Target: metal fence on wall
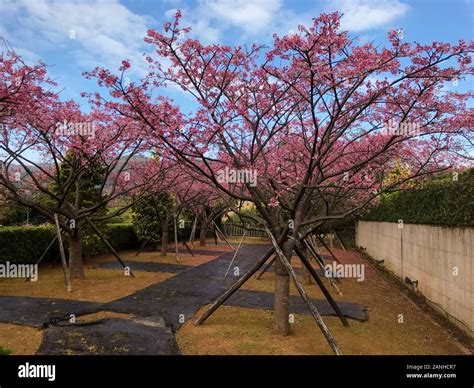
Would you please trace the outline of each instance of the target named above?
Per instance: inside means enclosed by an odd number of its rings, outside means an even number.
[[[234,225],[224,224],[223,226],[224,230],[223,230],[226,235],[229,236],[242,236],[247,230],[246,236],[249,237],[266,237],[266,235],[265,231],[255,230],[251,229],[247,229],[244,227],[238,225]],[[251,226],[246,226],[249,227]]]

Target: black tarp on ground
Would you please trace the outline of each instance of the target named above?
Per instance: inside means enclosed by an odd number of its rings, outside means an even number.
[[[137,314],[143,316],[163,316],[168,324],[176,329],[181,326],[183,317],[187,320],[193,316],[196,311],[204,305],[209,303],[229,287],[236,279],[231,272],[226,279],[222,279],[234,252],[225,252],[220,258],[198,266],[185,268],[189,271],[183,271],[172,278],[158,284],[153,285],[128,296],[105,304],[94,302],[60,299],[11,296],[0,296],[0,322],[29,325],[29,326],[40,327],[48,323],[51,319],[73,314],[77,316],[94,313],[103,310]],[[253,264],[255,260],[266,252],[269,246],[261,245],[250,245],[242,247],[232,267],[240,267],[240,276]],[[169,264],[175,266],[179,264]]]
[[[61,299],[29,297],[9,296],[0,296],[0,322],[27,325],[35,327],[41,327],[51,319],[65,316],[69,314],[74,314],[78,316],[93,313],[100,311],[101,303],[82,301]]]
[[[233,252],[226,252],[217,259],[195,267],[191,270],[182,272],[173,277],[158,284],[154,284],[126,297],[102,305],[103,310],[147,316],[151,315],[163,317],[168,325],[177,331],[184,321],[190,319],[201,307],[211,302],[232,285],[237,279],[234,275],[233,268],[238,267],[240,277],[261,257],[267,252],[270,246],[261,244],[242,246],[227,277],[224,280],[224,275],[233,256]]]
[[[192,249],[192,250],[195,255],[216,256],[229,253],[231,251],[219,250],[214,250],[204,249],[194,248],[196,249]],[[178,254],[182,253],[183,254],[189,254],[189,251],[184,247],[179,247],[178,250]],[[175,251],[175,247],[169,249],[168,253],[169,255],[173,255]],[[192,247],[188,244],[190,248]]]
[[[64,317],[69,314],[82,315],[103,311],[112,311],[134,314],[151,320],[161,316],[168,327],[145,324],[134,320],[114,318],[104,320],[95,324],[71,325],[66,322],[48,327],[39,352],[43,354],[179,354],[171,328],[174,332],[199,309],[214,300],[237,280],[232,268],[239,267],[240,277],[268,250],[269,245],[243,245],[227,278],[223,278],[234,252],[222,253],[219,258],[179,273],[166,281],[152,285],[133,294],[105,304],[61,299],[0,296],[0,322],[23,324],[40,327],[54,318]],[[247,307],[271,309],[273,304],[273,294],[244,291],[241,290],[227,302]],[[368,318],[362,306],[341,302],[338,303],[348,317],[363,320]],[[307,307],[299,297],[292,297],[291,304],[292,312],[307,312]],[[323,315],[335,315],[326,301],[316,301]]]
[[[273,293],[244,290],[237,290],[225,303],[226,305],[268,310],[273,310],[274,300],[274,295]],[[345,317],[361,321],[366,321],[368,318],[367,313],[362,305],[348,302],[336,302]],[[290,312],[300,314],[310,314],[310,310],[304,300],[299,296],[290,296]],[[320,312],[322,316],[338,316],[327,300],[315,299],[311,299]]]
[[[199,247],[195,247],[192,251],[195,255],[216,256],[223,255],[221,254],[229,253],[229,251],[221,250],[199,249]],[[179,246],[178,249],[178,254],[189,254],[189,252],[186,248],[186,247]],[[170,246],[167,251],[169,256],[173,256],[175,253],[175,248],[174,246]],[[160,256],[160,251],[158,250],[145,250],[140,253],[155,253]],[[190,244],[187,245],[191,248]]]
[[[41,345],[37,353],[41,355],[92,355],[96,354],[105,355],[179,355],[180,351],[173,334],[170,329],[159,324],[155,325],[145,324],[133,320],[117,318],[109,318],[93,324],[81,325],[69,325],[53,326],[45,330],[45,334]]]
[[[316,273],[322,278],[326,277],[325,276],[325,271],[319,268],[317,269],[315,268]],[[272,273],[275,272],[275,266],[273,265],[269,268],[268,268],[266,272]],[[297,267],[293,267],[297,275],[300,275],[302,271],[301,268]]]
[[[127,266],[129,266],[132,271],[136,270],[137,271],[158,272],[179,273],[194,267],[185,265],[169,263],[143,262],[133,261],[127,261]],[[115,261],[101,264],[97,268],[113,269],[117,269],[124,270],[121,264]]]

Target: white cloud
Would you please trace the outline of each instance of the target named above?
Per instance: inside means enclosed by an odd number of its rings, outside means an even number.
[[[290,8],[291,2],[284,4],[282,0],[199,0],[194,7],[181,7],[183,14],[182,25],[192,26],[192,34],[206,43],[215,43],[221,40],[229,32],[241,31],[240,35],[233,37],[240,41],[246,41],[258,39],[269,40],[273,33],[286,34],[291,30],[296,31],[298,24],[308,25],[312,24],[312,19],[318,16],[322,12],[329,12],[338,11],[344,14],[341,24],[342,28],[354,32],[358,32],[384,26],[405,15],[409,11],[409,6],[399,0],[329,0],[319,3],[319,6],[310,4],[304,12],[297,12]]]
[[[2,30],[0,34],[5,36],[16,49],[24,51],[31,58],[35,58],[35,53],[60,52],[66,61],[75,63],[85,69],[100,65],[116,70],[124,58],[131,59],[133,76],[144,76],[147,71],[147,65],[142,56],[142,52],[152,49],[142,41],[148,28],[155,26],[155,20],[149,16],[137,15],[117,0],[19,0],[2,2]],[[322,10],[329,11],[337,10],[344,13],[343,28],[358,32],[385,25],[406,14],[408,6],[399,0],[329,0],[319,3],[319,7],[311,5],[303,12],[291,10],[291,2],[284,4],[282,0],[198,0],[192,6],[177,0],[168,0],[169,7],[181,8],[183,12],[182,26],[192,26],[192,35],[200,39],[205,43],[216,43],[223,40],[235,44],[257,41],[268,42],[271,38],[273,33],[286,34],[291,30],[296,31],[298,24],[310,25],[312,17],[317,17]],[[176,9],[166,12],[166,19],[171,20]],[[71,29],[76,34],[76,39],[70,39]]]
[[[226,23],[239,28],[248,33],[256,33],[260,31],[265,30],[268,25],[272,23],[278,12],[282,6],[281,0],[262,0],[258,1],[250,0],[205,0],[201,2],[201,6],[212,18],[217,20],[222,23]]]
[[[84,0],[53,1],[43,0],[19,0],[15,2],[7,2],[2,5],[2,17],[11,21],[5,34],[13,46],[23,49],[23,45],[33,37],[35,42],[43,49],[56,49],[61,50],[67,55],[72,55],[74,60],[80,65],[90,68],[97,65],[104,65],[114,70],[118,68],[123,59],[129,59],[132,63],[132,69],[136,74],[141,76],[146,73],[146,63],[142,57],[142,53],[146,47],[143,41],[148,26],[153,19],[135,14],[116,0]],[[74,39],[70,38],[72,34],[76,35]]]
[[[183,15],[182,26],[192,26],[192,35],[200,39],[206,43],[218,43],[224,34],[231,29],[235,29],[242,32],[236,39],[241,40],[247,38],[254,38],[257,34],[272,33],[272,28],[283,12],[284,13],[282,0],[199,0],[194,7],[181,7]],[[173,9],[166,13],[167,18],[171,19],[175,10]]]
[[[383,26],[405,15],[409,9],[408,5],[398,0],[330,0],[327,9],[331,11],[338,11],[344,14],[341,23],[341,27],[350,31],[358,32]]]

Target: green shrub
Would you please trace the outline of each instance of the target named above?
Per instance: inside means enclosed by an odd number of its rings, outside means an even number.
[[[138,245],[138,239],[131,223],[118,223],[116,224],[111,224],[97,225],[100,230],[108,241],[115,249],[119,250],[136,248]],[[105,243],[91,229],[87,228],[84,237],[84,248],[92,255],[110,251],[109,250]]]
[[[13,227],[0,227],[0,263],[8,261],[12,263],[35,263],[40,257],[54,236],[55,232],[53,226],[17,226]],[[122,223],[124,224],[112,224],[98,225],[99,228],[113,247],[118,250],[134,248],[138,246],[138,240],[133,228],[133,224]],[[92,254],[96,254],[110,251],[105,244],[93,231],[86,228],[84,235],[84,250]],[[52,260],[57,257],[59,250],[58,245],[56,242],[48,252],[43,261]],[[68,244],[66,238],[64,243],[66,251]]]
[[[430,181],[420,188],[388,194],[382,197],[379,205],[371,209],[362,219],[367,221],[396,222],[401,219],[406,223],[442,225],[447,226],[474,226],[474,168],[458,175],[458,181],[454,181],[450,175]]]
[[[0,262],[4,262],[8,261],[16,263],[34,263],[42,254],[54,236],[54,229],[50,226],[12,226],[10,227],[0,227]],[[58,252],[57,245],[50,249],[45,259],[55,258]]]

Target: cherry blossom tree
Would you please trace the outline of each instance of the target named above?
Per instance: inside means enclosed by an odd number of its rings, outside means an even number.
[[[136,121],[117,114],[112,110],[95,102],[90,113],[84,115],[76,103],[59,101],[59,96],[48,89],[54,85],[47,77],[45,65],[27,66],[16,53],[10,50],[0,56],[0,107],[1,117],[0,128],[2,163],[0,186],[6,199],[36,211],[54,224],[54,214],[58,215],[61,229],[67,234],[69,245],[69,265],[72,278],[84,278],[82,262],[82,245],[83,229],[87,219],[102,220],[115,216],[126,210],[154,181],[162,178],[166,168],[146,156],[149,149],[146,145],[147,131],[143,125]],[[120,204],[111,212],[103,212],[109,203]],[[119,203],[126,196],[127,201]]]
[[[389,31],[386,46],[360,42],[339,28],[339,13],[319,15],[310,26],[300,26],[295,34],[275,36],[272,46],[232,47],[218,44],[206,45],[188,36],[189,27],[181,28],[179,10],[174,21],[166,23],[163,32],[149,30],[145,39],[156,52],[146,56],[152,70],[143,82],[126,86],[122,81],[126,68],[117,76],[105,69],[96,69],[88,75],[109,86],[112,97],[122,100],[114,103],[117,112],[147,128],[155,145],[163,146],[189,169],[222,193],[236,200],[252,202],[259,213],[253,219],[268,230],[288,261],[303,238],[326,223],[353,215],[374,202],[383,193],[397,188],[409,181],[413,184],[434,174],[457,167],[457,154],[462,153],[473,128],[473,112],[467,103],[473,92],[462,92],[452,88],[452,81],[472,76],[473,70],[471,63],[474,44],[461,40],[455,45],[438,42],[427,44],[404,42],[398,31]],[[276,261],[275,294],[275,328],[283,336],[289,333],[289,275],[283,259]],[[196,108],[189,112],[177,113],[170,122],[157,113],[164,97],[156,98],[157,90],[169,86],[177,87],[195,99]],[[384,179],[397,166],[402,165],[406,173],[395,179]]]
[[[199,222],[199,240],[200,246],[205,246],[209,227],[214,222],[232,205],[232,198],[223,194],[207,181],[202,179],[202,177],[193,170],[188,169],[181,164],[183,163],[176,163],[176,174],[178,174],[179,178],[171,191],[176,203],[175,213],[180,213],[180,211],[185,209],[195,216]]]

